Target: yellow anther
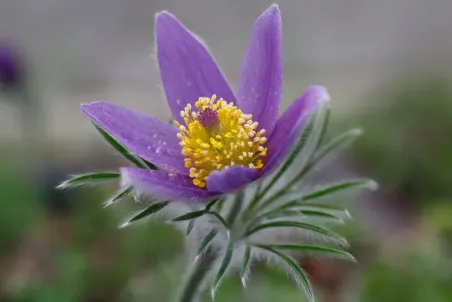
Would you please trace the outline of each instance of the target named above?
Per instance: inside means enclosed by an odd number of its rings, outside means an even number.
[[[173,122],[179,131],[177,136],[181,141],[182,153],[185,157],[184,164],[189,171],[189,175],[193,180],[193,184],[201,188],[205,188],[207,178],[211,172],[235,165],[239,165],[256,169],[261,169],[263,165],[262,157],[266,156],[267,149],[263,146],[266,141],[264,129],[258,129],[258,123],[252,120],[252,115],[245,114],[232,103],[228,103],[215,95],[211,97],[201,97],[192,105],[188,104],[180,114],[184,123]]]

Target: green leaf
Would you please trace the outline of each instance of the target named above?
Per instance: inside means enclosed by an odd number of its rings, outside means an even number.
[[[287,250],[307,252],[321,253],[326,255],[339,257],[351,261],[355,262],[356,260],[353,255],[345,251],[338,249],[323,246],[311,245],[293,245],[289,244],[273,245],[261,244],[257,244],[258,247],[264,247],[272,249],[283,250]]]
[[[191,220],[199,217],[207,213],[205,210],[199,210],[201,211],[196,211],[190,212],[172,219],[173,222],[183,221],[187,220]]]
[[[263,245],[259,246],[259,247],[272,253],[276,255],[282,259],[293,271],[299,279],[300,280],[300,284],[305,293],[308,300],[308,302],[315,302],[315,298],[313,292],[312,287],[306,274],[292,258],[270,247]]]
[[[344,245],[348,245],[347,240],[340,235],[325,228],[308,223],[295,221],[276,221],[274,222],[269,222],[261,224],[253,228],[246,232],[245,236],[249,236],[259,231],[271,228],[285,227],[289,227],[298,228],[311,231],[320,234],[334,239],[340,241]]]
[[[251,221],[248,225],[247,229],[253,228],[257,223],[264,219],[270,220],[273,219],[280,217],[286,216],[290,217],[291,216],[297,216],[301,215],[299,211],[287,209],[285,209],[281,207],[264,213],[258,216]]]
[[[313,157],[303,168],[297,175],[292,182],[294,183],[299,180],[303,177],[309,172],[320,162],[334,151],[341,149],[350,144],[360,136],[362,135],[363,131],[360,129],[352,129],[340,135],[334,139],[326,145],[319,150],[314,153]]]
[[[330,213],[322,211],[312,210],[282,210],[278,211],[273,211],[268,213],[267,219],[272,219],[285,216],[306,216],[320,218],[337,219],[341,220],[340,218]]]
[[[98,125],[94,123],[94,126],[97,130],[110,145],[114,148],[126,158],[138,167],[143,168],[147,168],[143,161],[131,153],[123,146],[112,136],[106,131]]]
[[[134,216],[120,226],[120,228],[126,227],[127,226],[132,223],[136,222],[151,215],[156,213],[166,207],[169,203],[168,201],[164,201],[162,202],[156,203],[151,205]]]
[[[269,220],[277,218],[295,216],[306,216],[319,218],[332,219],[341,222],[346,218],[350,218],[350,215],[347,210],[343,207],[333,206],[321,204],[307,204],[300,201],[291,201],[277,208],[264,213],[260,215],[253,220],[249,223],[249,227],[253,227],[255,225],[260,221],[264,219],[268,219]]]
[[[218,212],[214,211],[209,211],[206,213],[213,215],[224,227],[229,233],[229,226],[228,224],[224,219]]]
[[[305,160],[300,165],[302,168],[299,174],[292,180],[288,186],[289,187],[293,186],[299,178],[301,178],[300,174],[303,175],[311,168],[310,166],[313,159],[323,141],[325,134],[326,134],[329,122],[331,110],[330,102],[326,102],[321,106],[319,107],[313,122],[313,128],[308,138],[308,140],[304,149]]]
[[[212,229],[204,238],[201,242],[199,247],[197,253],[198,256],[202,254],[207,248],[212,241],[216,236],[218,233],[218,231],[214,229]]]
[[[330,154],[334,151],[344,148],[350,144],[362,135],[363,131],[362,129],[356,128],[357,129],[352,129],[338,136],[324,146],[315,154],[312,165],[314,165]]]
[[[195,215],[195,216],[199,214],[199,216],[193,218],[193,216],[189,216],[192,217],[187,219],[191,219],[187,227],[187,231],[186,233],[188,236],[191,232],[194,226],[196,218],[201,216],[204,214],[213,214],[210,210],[211,208],[217,204],[220,200],[221,199],[217,199],[210,201],[207,205],[204,210],[193,212],[190,214]],[[183,215],[178,218],[183,218]],[[180,220],[172,220],[175,221],[182,221]],[[186,216],[189,214],[184,215]]]
[[[224,198],[222,199],[220,199],[216,205],[216,211],[220,213],[221,213],[224,204],[226,199]]]
[[[120,176],[120,174],[116,172],[100,172],[98,173],[91,173],[76,175],[57,186],[58,189],[63,189],[71,187],[79,186],[97,182],[118,179]]]
[[[320,119],[322,119],[323,117],[322,125],[321,124],[319,135],[317,139],[316,145],[314,149],[314,151],[317,151],[323,142],[326,132],[327,132],[331,114],[331,107],[329,106],[325,106],[324,110],[326,111],[320,113],[323,113],[323,116],[321,114]]]
[[[248,244],[245,248],[242,266],[241,268],[240,275],[241,280],[243,287],[246,287],[246,280],[248,272],[250,268],[251,260],[251,248]]]
[[[322,211],[314,210],[299,210],[300,213],[305,216],[321,218],[325,218],[342,220],[342,219],[330,213]]]
[[[212,300],[215,300],[215,296],[218,288],[227,271],[227,270],[231,263],[233,252],[233,246],[232,242],[230,242],[227,248],[226,252],[224,256],[219,270],[215,278],[211,288],[211,294]]]
[[[188,236],[191,232],[193,229],[196,219],[194,219],[190,221],[187,227],[186,235]]]
[[[217,199],[210,201],[205,208],[206,211],[209,211],[216,203],[220,201],[220,199]]]
[[[243,204],[244,195],[244,191],[242,190],[240,190],[240,191],[236,193],[232,206],[226,220],[228,224],[229,225],[233,225],[239,214]]]
[[[110,198],[104,203],[104,207],[106,207],[110,206],[115,203],[121,200],[126,197],[132,192],[133,188],[132,186],[128,186],[119,190],[117,193]]]
[[[147,167],[148,168],[152,170],[156,170],[158,169],[157,166],[156,166],[150,162],[142,158],[141,159]]]
[[[261,192],[259,192],[261,188],[262,182],[259,185],[257,189],[256,194],[253,199],[250,203],[246,213],[247,214],[258,204],[262,197],[264,197],[267,193],[292,164],[295,159],[305,146],[312,132],[315,118],[311,117],[307,122],[307,123],[303,130],[301,135],[292,152],[283,164],[276,174],[271,180],[269,184],[265,186]]]
[[[331,108],[330,107],[329,100],[324,100],[323,104],[319,106],[315,114],[311,119],[311,125],[312,129],[310,129],[305,138],[303,138],[304,134],[299,142],[300,145],[296,146],[295,151],[283,165],[282,169],[277,174],[270,184],[258,197],[260,198],[265,197],[265,193],[267,193],[272,185],[277,181],[292,164],[295,159],[297,154],[301,151],[303,151],[302,157],[303,163],[296,163],[302,167],[303,167],[299,173],[291,180],[286,183],[285,186],[269,197],[262,204],[259,209],[261,210],[267,207],[293,187],[302,176],[309,165],[323,139],[326,132],[329,120]],[[253,201],[249,207],[256,205],[259,201]]]
[[[298,200],[293,200],[288,202],[273,210],[271,212],[275,211],[284,210],[307,210],[322,211],[326,213],[334,213],[338,217],[351,217],[348,211],[345,207],[327,204],[315,203],[306,203],[302,198]],[[342,215],[338,215],[339,212]]]
[[[352,180],[348,181],[345,181],[333,184],[310,193],[303,196],[302,201],[308,201],[344,191],[348,190],[357,189],[362,189],[366,188],[369,189],[374,190],[378,187],[375,181],[371,180]]]
[[[259,219],[260,220],[264,218],[267,219],[273,219],[286,216],[301,216],[301,215],[300,211],[294,210],[280,210],[282,209],[278,210],[270,211],[260,216]]]
[[[281,167],[278,172],[275,176],[271,183],[273,183],[277,181],[287,170],[292,164],[297,157],[298,155],[303,149],[306,145],[309,138],[313,130],[314,126],[315,118],[311,117],[312,118],[308,121],[306,126],[305,126],[301,136],[295,147]]]
[[[348,211],[345,207],[327,204],[315,203],[311,203],[307,204],[302,202],[303,203],[295,204],[294,206],[300,209],[307,209],[321,211],[342,212],[347,213],[346,216],[349,216]]]

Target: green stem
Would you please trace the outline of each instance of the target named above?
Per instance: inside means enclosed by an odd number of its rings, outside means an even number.
[[[189,269],[188,275],[185,280],[181,285],[178,296],[176,302],[201,302],[201,298],[204,292],[203,286],[204,280],[207,275],[212,267],[214,262],[214,258],[210,250],[209,250],[193,263]]]

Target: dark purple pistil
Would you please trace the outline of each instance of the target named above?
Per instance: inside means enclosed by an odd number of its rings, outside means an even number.
[[[204,128],[211,130],[217,126],[218,124],[219,126],[219,120],[217,112],[209,108],[206,109],[198,113],[198,119]]]

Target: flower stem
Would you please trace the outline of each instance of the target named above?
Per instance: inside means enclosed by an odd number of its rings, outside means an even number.
[[[189,269],[188,275],[181,285],[179,290],[179,294],[175,302],[200,302],[204,290],[203,286],[205,277],[209,272],[214,262],[214,258],[211,251],[207,250],[203,255],[200,255],[198,259],[193,263]]]

